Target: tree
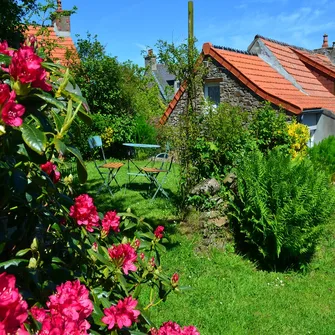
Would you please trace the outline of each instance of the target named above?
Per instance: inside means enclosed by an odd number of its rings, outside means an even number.
[[[195,169],[194,162],[192,155],[192,149],[196,141],[200,134],[199,119],[203,105],[199,98],[206,69],[200,60],[200,54],[196,47],[194,38],[189,38],[186,42],[179,45],[172,44],[159,40],[156,45],[158,49],[158,56],[161,62],[166,65],[169,72],[174,74],[181,84],[185,89],[185,93],[186,101],[182,115],[180,115],[177,130],[178,134],[174,137],[174,144],[178,153],[178,157],[180,161],[180,171],[181,175],[180,186],[181,199],[180,204],[182,210],[185,206],[186,202],[186,198],[190,190],[198,180],[194,173]]]
[[[23,39],[23,32],[25,29],[25,25],[23,21],[25,16],[32,10],[36,7],[36,0],[20,0],[22,1],[14,0],[0,0],[0,9],[1,7],[0,16],[0,40],[6,40],[9,44],[14,46],[18,46]]]
[[[117,58],[106,54],[105,47],[98,41],[97,36],[93,36],[88,34],[86,38],[79,38],[77,42],[77,52],[68,52],[67,57],[71,69],[78,84],[81,88],[83,94],[89,103],[92,114],[101,114],[92,118],[101,121],[105,115],[105,127],[94,130],[95,135],[105,135],[109,137],[108,145],[106,148],[114,143],[122,143],[126,141],[138,141],[144,143],[156,142],[156,131],[154,126],[157,122],[158,117],[163,113],[165,106],[161,101],[159,97],[159,91],[157,85],[149,84],[153,82],[145,73],[145,69],[136,65],[129,61],[123,63],[119,62]],[[87,129],[86,134],[92,134],[91,129]],[[83,142],[87,142],[87,138],[82,138]]]

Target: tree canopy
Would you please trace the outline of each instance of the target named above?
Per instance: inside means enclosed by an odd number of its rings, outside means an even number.
[[[24,20],[25,15],[30,11],[35,8],[36,4],[36,0],[0,0],[0,9],[1,7],[0,16],[0,41],[6,40],[10,45],[14,46],[18,46],[20,42],[23,38],[23,32],[25,27]]]

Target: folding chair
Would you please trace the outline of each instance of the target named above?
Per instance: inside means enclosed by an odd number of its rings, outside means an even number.
[[[143,171],[150,182],[150,186],[149,189],[151,189],[151,187],[156,188],[156,190],[152,198],[153,201],[159,192],[161,192],[166,198],[170,198],[169,197],[167,193],[164,189],[163,186],[171,169],[173,162],[173,157],[169,158],[168,157],[167,155],[162,158],[163,153],[159,154],[155,157],[161,158],[162,162],[161,166],[159,168],[153,167],[143,167],[141,170]],[[160,181],[158,178],[160,174],[164,174],[163,178]]]
[[[116,178],[117,174],[121,168],[124,164],[120,162],[112,162],[108,163],[106,160],[102,144],[101,136],[93,136],[88,139],[88,141],[90,148],[93,152],[93,156],[94,164],[99,173],[100,176],[103,182],[98,191],[98,195],[102,189],[102,188],[106,187],[109,191],[112,196],[113,194],[112,190],[110,184],[114,181],[120,189],[121,188]],[[102,165],[98,165],[95,159],[95,153],[100,149],[101,149],[104,162]],[[101,169],[108,169],[107,173]]]

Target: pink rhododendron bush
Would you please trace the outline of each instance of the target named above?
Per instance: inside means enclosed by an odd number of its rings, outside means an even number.
[[[62,172],[69,158],[76,161],[79,181],[85,183],[87,176],[86,168],[79,151],[71,145],[70,125],[79,118],[90,123],[88,105],[67,69],[41,58],[38,50],[33,49],[37,42],[31,38],[18,50],[10,49],[5,41],[0,43],[0,184],[1,191],[0,206],[0,335],[29,334],[50,335],[115,334],[172,334],[195,335],[199,333],[194,326],[181,325],[168,321],[162,325],[154,325],[150,320],[150,309],[166,299],[169,292],[180,291],[178,273],[166,275],[161,266],[159,253],[164,251],[164,226],[158,226],[156,230],[130,212],[118,213],[112,208],[105,213],[99,213],[93,198],[87,194],[76,194],[69,177]]]

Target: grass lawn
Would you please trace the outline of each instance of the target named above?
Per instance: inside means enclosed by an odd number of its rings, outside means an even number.
[[[180,285],[192,287],[181,294],[171,294],[166,302],[152,310],[152,320],[158,324],[164,321],[173,320],[182,325],[195,324],[202,335],[245,334],[335,334],[335,224],[329,225],[317,253],[305,274],[297,273],[277,273],[257,270],[255,265],[240,255],[236,255],[233,251],[219,251],[214,249],[204,252],[196,252],[201,239],[198,234],[182,234],[178,228],[179,224],[175,208],[177,185],[178,179],[176,167],[170,175],[165,187],[171,195],[171,201],[161,198],[154,201],[144,197],[148,185],[145,179],[137,179],[130,189],[118,191],[113,198],[105,189],[99,195],[95,195],[100,183],[99,176],[92,163],[88,163],[89,181],[81,190],[93,195],[99,210],[104,211],[111,209],[123,211],[130,207],[136,214],[144,217],[155,225],[162,224],[166,226],[170,235],[170,243],[167,247],[168,251],[162,256],[162,264],[171,275],[176,271],[180,274]],[[125,167],[121,171],[119,180],[123,183],[127,180]]]

